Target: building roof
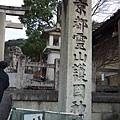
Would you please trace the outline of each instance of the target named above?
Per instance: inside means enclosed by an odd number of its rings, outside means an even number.
[[[111,16],[110,19],[109,19],[104,22],[103,23],[102,25],[97,28],[97,29],[93,31],[93,34],[97,34],[99,31],[103,30],[112,25],[111,23],[116,22],[120,19],[120,9],[118,9],[118,11]]]
[[[120,18],[120,9],[109,18],[111,19],[109,19],[104,22],[96,29],[92,32],[93,38],[93,43],[94,41],[95,43],[95,39],[94,38],[95,38],[107,32],[112,29],[114,29],[115,25],[117,25]]]
[[[51,32],[55,31],[60,32],[61,30],[60,24],[57,24],[56,26],[52,28],[48,28],[44,29],[44,32]]]
[[[56,51],[60,52],[60,46],[49,46],[45,47],[45,49],[43,51],[44,54],[47,54],[51,52]]]
[[[61,29],[60,24],[57,24],[56,26],[52,28],[48,28],[44,29],[43,34],[42,33],[43,38],[49,39],[49,33],[54,32],[61,33]]]

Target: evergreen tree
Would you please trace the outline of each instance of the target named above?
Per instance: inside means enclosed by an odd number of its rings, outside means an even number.
[[[48,27],[53,27],[55,25],[54,16],[55,14],[56,16],[57,10],[56,12],[58,1],[56,0],[24,0],[24,6],[29,7],[30,7],[30,11],[27,11],[24,16],[20,16],[20,20],[24,25],[27,29],[26,32],[26,36],[27,34],[28,38],[21,46],[23,53],[32,58],[33,58],[35,57],[39,62],[40,54],[43,50],[45,47],[45,41],[42,34],[43,34],[43,30]]]

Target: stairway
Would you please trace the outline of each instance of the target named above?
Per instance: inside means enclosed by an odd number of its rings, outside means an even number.
[[[7,120],[11,107],[12,104],[11,99],[11,93],[14,91],[12,89],[8,88],[4,93],[2,101],[0,104],[0,120]]]

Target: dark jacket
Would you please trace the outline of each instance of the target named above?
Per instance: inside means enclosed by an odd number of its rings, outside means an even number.
[[[2,69],[0,67],[0,102],[1,102],[4,91],[5,90],[8,88],[9,84],[9,77],[7,73]]]

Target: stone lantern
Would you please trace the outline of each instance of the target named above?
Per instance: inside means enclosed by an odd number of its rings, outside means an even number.
[[[60,59],[60,52],[61,38],[61,31],[60,26],[58,23],[57,26],[53,28],[46,29],[44,30],[46,34],[47,41],[46,42],[46,46],[44,50],[43,51],[44,54],[47,54],[47,64],[53,64],[55,63],[55,59]],[[54,69],[52,68],[47,68],[46,71],[46,79],[48,80],[52,80],[53,82],[54,78]]]

